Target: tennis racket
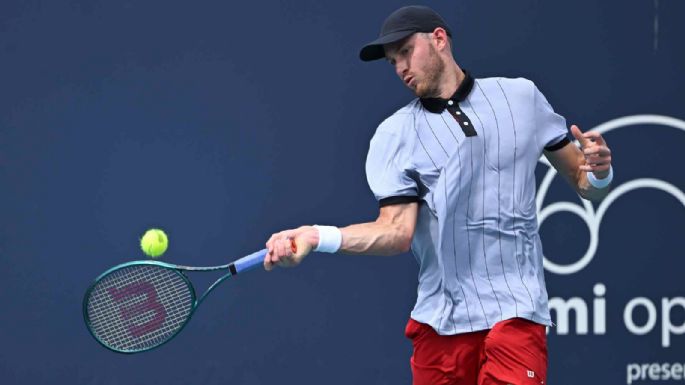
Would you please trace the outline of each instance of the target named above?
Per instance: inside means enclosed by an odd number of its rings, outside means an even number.
[[[134,261],[116,266],[102,273],[86,291],[83,302],[83,313],[86,326],[95,339],[105,347],[113,351],[123,353],[136,353],[151,350],[173,339],[189,321],[197,308],[214,288],[228,278],[252,269],[262,263],[268,250],[264,249],[225,265],[209,267],[192,267],[153,261]],[[184,271],[202,272],[228,269],[226,274],[218,279],[197,299],[194,288]]]

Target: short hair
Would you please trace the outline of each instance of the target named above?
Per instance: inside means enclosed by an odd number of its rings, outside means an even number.
[[[452,40],[451,36],[447,35],[447,42],[449,51],[452,52],[452,46],[453,48]],[[431,32],[419,32],[421,33],[416,33],[423,38],[428,39],[430,38]]]

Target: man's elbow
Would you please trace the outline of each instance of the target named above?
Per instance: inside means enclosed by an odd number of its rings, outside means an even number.
[[[413,236],[413,232],[405,230],[401,232],[401,235],[399,240],[398,241],[398,252],[401,253],[405,253],[410,251],[411,249],[412,240]]]
[[[398,251],[400,253],[405,253],[410,251],[411,249],[411,239],[407,240],[409,241],[403,241],[400,243],[400,247]]]

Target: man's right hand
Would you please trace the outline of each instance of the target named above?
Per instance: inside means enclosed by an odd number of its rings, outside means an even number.
[[[273,234],[266,243],[267,253],[264,260],[264,268],[268,271],[272,270],[275,265],[282,267],[293,267],[299,265],[304,258],[308,255],[310,251],[318,245],[319,239],[319,234],[317,229],[312,226],[302,226],[298,228],[286,230]]]

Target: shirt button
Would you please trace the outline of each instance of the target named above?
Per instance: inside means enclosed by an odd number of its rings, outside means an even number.
[[[449,104],[447,105],[451,105],[449,106],[453,105],[453,101],[451,100],[450,99],[447,103]]]
[[[456,115],[461,115],[461,113],[462,112],[458,111],[457,110]]]
[[[468,122],[464,122],[464,125],[467,126],[470,124]]]

